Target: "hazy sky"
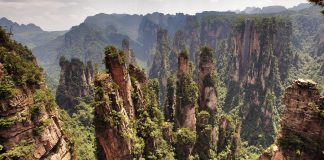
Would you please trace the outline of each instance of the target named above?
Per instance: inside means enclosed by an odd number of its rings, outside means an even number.
[[[156,11],[158,12],[174,14],[180,12],[191,14],[203,11],[215,11],[242,10],[246,7],[260,7],[272,5],[282,5],[287,7],[291,7],[301,3],[307,2],[307,0],[0,0],[0,17],[5,17],[19,23],[33,23],[40,26],[45,30],[66,30],[70,28],[74,25],[80,24],[88,16],[94,15],[98,13],[118,13],[141,14],[151,13]]]

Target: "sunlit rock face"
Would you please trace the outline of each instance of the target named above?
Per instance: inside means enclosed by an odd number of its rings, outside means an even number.
[[[323,125],[324,117],[323,113],[324,109],[324,96],[321,97],[319,90],[316,87],[316,83],[312,81],[300,79],[293,82],[290,86],[286,88],[284,95],[284,100],[285,108],[282,115],[281,124],[281,130],[277,138],[277,143],[269,148],[263,155],[261,155],[259,159],[263,160],[278,159],[323,159],[324,157],[323,151],[324,145],[324,123]]]
[[[67,160],[72,159],[72,149],[68,139],[61,130],[57,106],[51,93],[47,88],[45,84],[42,69],[37,65],[36,60],[29,50],[16,42],[11,40],[7,33],[0,28],[0,86],[1,90],[0,97],[0,159],[36,159]]]

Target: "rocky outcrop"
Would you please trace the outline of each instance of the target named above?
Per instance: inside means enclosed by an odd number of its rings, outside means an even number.
[[[61,73],[60,76],[60,81],[56,94],[56,101],[59,106],[64,109],[70,112],[70,113],[73,112],[75,106],[78,105],[79,101],[77,98],[86,98],[91,99],[92,93],[93,95],[92,85],[94,77],[94,69],[91,63],[92,62],[88,62],[86,66],[85,64],[78,59],[74,58],[72,58],[70,62],[63,57],[61,57],[60,60]]]
[[[277,138],[277,142],[275,144],[265,151],[263,155],[259,158],[260,160],[283,159],[323,159],[324,157],[323,151],[324,145],[324,123],[323,125],[324,119],[324,97],[321,97],[319,90],[316,87],[316,83],[312,81],[299,79],[293,82],[292,85],[286,88],[284,96],[284,100],[285,108],[282,115],[281,122],[281,130]]]
[[[21,45],[9,39],[9,37],[0,27],[0,159],[36,159],[67,160],[72,158],[71,146],[68,139],[64,136],[60,126],[60,122],[57,111],[57,107],[51,94],[44,84],[44,78],[41,70],[36,63],[35,59],[30,51]]]

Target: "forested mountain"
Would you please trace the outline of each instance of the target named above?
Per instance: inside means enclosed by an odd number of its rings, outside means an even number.
[[[324,101],[323,95],[324,83],[324,19],[320,8],[304,4],[289,9],[279,6],[246,9],[244,13],[206,11],[190,15],[180,13],[173,15],[158,13],[142,15],[114,14],[99,14],[89,17],[81,24],[73,27],[68,31],[60,34],[45,32],[35,25],[20,25],[3,18],[0,24],[13,26],[17,30],[0,30],[0,92],[1,96],[0,125],[1,130],[0,143],[0,157],[29,159],[32,155],[35,159],[47,157],[85,159],[223,159],[229,160],[240,159],[323,159],[323,127]],[[32,54],[27,48],[9,38],[14,38],[30,47],[39,64],[44,69],[47,83],[55,93],[58,110],[51,94],[45,85],[42,69],[38,67]],[[27,127],[29,140],[25,142],[26,137],[22,135],[17,141],[7,131],[17,132]],[[52,135],[53,129],[57,135],[45,145],[39,138],[46,139],[45,133]],[[49,35],[41,43],[28,34],[38,37],[42,34]],[[22,35],[36,47],[29,46],[29,42],[18,38]],[[17,153],[20,148],[24,149]]]

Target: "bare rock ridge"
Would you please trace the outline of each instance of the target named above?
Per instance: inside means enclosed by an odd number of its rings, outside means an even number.
[[[42,70],[38,66],[35,59],[29,50],[16,42],[11,40],[8,34],[0,28],[0,114],[0,159],[40,159],[63,160],[68,160],[72,158],[71,149],[69,141],[62,132],[55,102],[50,92],[44,84],[44,78],[42,74]]]
[[[308,80],[299,79],[294,81],[291,86],[287,87],[284,94],[284,100],[285,108],[282,115],[281,125],[281,129],[277,139],[276,143],[270,147],[260,156],[259,160],[271,160],[294,159],[323,159],[324,157],[323,151],[324,145],[324,97],[320,95],[319,89],[316,89],[316,83],[312,81]]]
[[[94,77],[94,69],[90,61],[86,65],[78,59],[76,58],[72,58],[71,61],[66,60],[65,57],[61,57],[60,60],[61,72],[60,77],[60,81],[56,94],[56,101],[59,106],[64,109],[70,112],[73,111],[74,108],[79,102],[77,98],[85,98],[90,100],[93,93],[93,90],[91,86],[92,86]]]

